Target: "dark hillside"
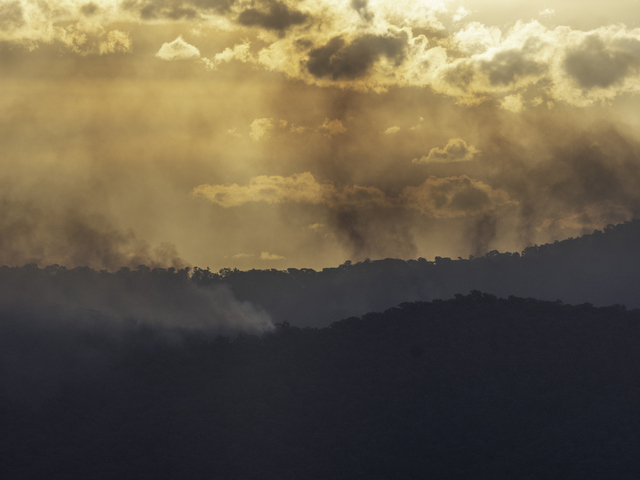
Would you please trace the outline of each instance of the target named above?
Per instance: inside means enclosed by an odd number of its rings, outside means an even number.
[[[640,312],[617,307],[596,308],[588,304],[574,306],[514,297],[503,299],[477,292],[445,301],[405,304],[387,311],[345,319],[323,329],[302,329],[285,324],[260,337],[242,335],[232,339],[197,332],[131,324],[114,329],[89,312],[63,312],[66,317],[84,315],[82,323],[63,323],[41,312],[39,322],[52,328],[35,328],[35,315],[4,309],[1,318],[0,476],[13,479],[159,478],[230,479],[363,479],[438,478],[510,479],[517,478],[578,479],[638,478],[640,442]]]
[[[286,322],[299,327],[324,327],[338,320],[372,311],[382,311],[404,302],[449,298],[455,294],[479,290],[505,297],[513,295],[575,304],[589,302],[595,305],[624,305],[630,308],[640,308],[640,219],[577,238],[526,249],[522,254],[492,252],[482,257],[456,260],[436,257],[435,261],[389,259],[346,264],[317,271],[311,269],[265,270],[244,271],[224,269],[217,273],[202,269],[152,269],[142,266],[133,270],[124,268],[114,273],[83,268],[68,269],[56,265],[42,268],[31,265],[20,267],[0,267],[0,305],[8,303],[50,304],[98,311],[109,317],[132,318],[158,323],[199,328],[213,325],[219,330],[257,332],[268,330],[269,316],[273,322]]]
[[[512,295],[576,303],[590,302],[596,305],[622,304],[630,308],[640,307],[640,219],[577,238],[540,246],[532,246],[519,253],[500,253],[495,251],[478,258],[452,260],[438,257],[434,261],[389,259],[352,264],[348,262],[336,268],[326,268],[320,272],[307,269],[291,269],[287,272],[273,270],[253,271],[224,270],[217,274],[196,268],[194,280],[201,284],[228,283],[239,298],[263,307],[276,322],[286,321],[299,326],[324,326],[338,319],[371,311],[381,311],[403,302],[439,298],[449,298],[459,292],[467,293],[475,289],[506,297]]]

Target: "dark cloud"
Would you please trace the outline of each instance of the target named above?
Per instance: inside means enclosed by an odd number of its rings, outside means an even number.
[[[489,61],[482,62],[480,68],[483,73],[488,77],[492,85],[507,85],[522,77],[536,75],[542,73],[546,67],[541,64],[526,58],[523,51],[514,49],[499,52]],[[463,76],[459,79],[466,80],[468,76]]]
[[[24,14],[20,2],[15,1],[2,4],[0,4],[0,30],[11,30],[24,24]]]
[[[384,36],[369,34],[358,37],[348,45],[342,37],[335,37],[323,46],[310,51],[307,66],[309,72],[316,77],[330,77],[335,80],[357,78],[365,75],[372,65],[382,56],[394,61],[398,65],[403,61],[407,37],[404,32],[396,36],[390,35]]]
[[[606,88],[622,82],[632,69],[636,69],[640,64],[640,42],[636,39],[630,39],[616,42],[611,45],[606,45],[598,35],[591,35],[584,40],[582,44],[569,52],[566,56],[564,64],[566,70],[578,83],[582,88],[589,89],[596,87]]]
[[[447,82],[460,88],[465,89],[473,82],[475,75],[475,71],[472,65],[465,62],[460,62],[447,70],[444,77]]]
[[[235,0],[125,0],[122,4],[124,9],[137,12],[142,19],[168,18],[173,20],[188,19],[195,19],[199,17],[201,12],[216,12],[220,13],[227,12],[231,6],[235,3]]]
[[[241,12],[238,18],[239,23],[246,26],[258,26],[263,28],[272,30],[283,31],[294,25],[299,25],[305,23],[310,16],[295,10],[291,10],[288,6],[276,0],[264,2],[261,8],[250,8]]]
[[[482,211],[491,205],[491,199],[486,191],[477,187],[469,182],[465,187],[465,188],[455,193],[455,195],[449,200],[449,207],[454,211],[458,211],[467,213],[472,213]]]
[[[368,6],[368,0],[351,0],[351,7],[358,12],[361,17],[368,22],[372,21],[374,17],[373,13],[369,11]]]
[[[86,16],[90,16],[96,13],[99,9],[99,8],[95,3],[91,2],[83,5],[80,9],[81,13]]]

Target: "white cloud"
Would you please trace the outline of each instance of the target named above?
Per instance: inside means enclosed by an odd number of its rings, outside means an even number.
[[[200,51],[195,46],[191,45],[183,40],[182,36],[178,36],[173,42],[163,44],[155,55],[157,57],[163,60],[169,61],[191,59],[201,59]]]
[[[112,30],[107,33],[107,39],[99,44],[99,51],[100,55],[115,53],[127,53],[132,51],[132,41],[127,33],[117,30]]]
[[[451,138],[443,148],[432,148],[429,153],[429,154],[419,159],[413,159],[412,163],[447,163],[465,161],[469,161],[473,159],[477,153],[481,153],[472,145],[468,145],[462,138]]]
[[[261,261],[262,260],[266,260],[270,261],[275,260],[281,260],[285,259],[285,257],[267,252],[263,251],[260,256]]]
[[[396,126],[393,126],[388,128],[382,133],[386,135],[391,135],[397,133],[399,130],[400,132],[400,127]]]
[[[325,135],[330,137],[342,134],[348,130],[344,126],[341,121],[337,119],[330,120],[326,117],[323,123],[320,128],[322,130],[325,132]]]
[[[453,16],[453,20],[456,22],[460,21],[472,13],[471,11],[463,6],[459,6],[456,12]]]
[[[510,111],[514,113],[518,113],[524,109],[522,98],[520,94],[511,95],[507,96],[500,101],[501,108]]]
[[[250,43],[247,39],[243,43],[234,45],[234,48],[227,48],[222,52],[215,55],[213,60],[215,64],[227,63],[233,60],[237,60],[244,63],[256,60],[252,56],[250,50]]]
[[[264,137],[267,133],[269,131],[275,128],[274,124],[274,120],[271,118],[260,118],[253,121],[250,126],[250,137],[255,141],[257,141]]]

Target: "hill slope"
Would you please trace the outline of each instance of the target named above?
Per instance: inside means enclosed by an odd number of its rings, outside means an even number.
[[[129,325],[117,332],[65,326],[54,329],[34,329],[31,320],[2,313],[2,378],[0,450],[2,478],[128,478],[323,479],[460,478],[493,479],[533,478],[568,479],[637,478],[640,473],[640,414],[638,410],[640,366],[640,312],[614,307],[573,306],[512,297],[505,300],[475,292],[446,301],[405,304],[385,312],[346,319],[324,329],[301,329],[285,325],[262,337],[240,336],[234,340],[191,332]],[[37,383],[39,369],[57,382]],[[21,366],[20,376],[7,375]]]
[[[222,271],[218,274],[196,269],[194,279],[200,284],[228,283],[240,300],[247,300],[268,311],[276,322],[287,321],[298,326],[324,326],[341,318],[389,308],[403,302],[451,297],[457,293],[475,289],[506,297],[512,295],[576,303],[590,302],[596,305],[622,304],[632,308],[640,307],[640,219],[577,238],[540,246],[530,247],[520,254],[492,252],[480,258],[454,260],[437,257],[435,261],[390,259],[353,264],[349,262],[337,268],[327,268],[318,273],[309,269],[282,271]]]

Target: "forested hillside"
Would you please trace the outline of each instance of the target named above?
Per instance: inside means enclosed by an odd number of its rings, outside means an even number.
[[[640,307],[640,221],[633,221],[577,238],[540,246],[529,247],[522,254],[493,252],[478,258],[452,260],[447,258],[408,260],[390,259],[346,264],[320,271],[305,269],[243,271],[224,269],[217,273],[202,269],[151,269],[144,266],[132,270],[125,268],[113,273],[85,268],[67,269],[56,265],[42,268],[31,265],[20,267],[0,267],[0,304],[11,304],[13,309],[36,305],[92,310],[119,320],[134,319],[152,323],[218,330],[222,333],[233,331],[257,333],[270,329],[270,321],[300,326],[322,327],[347,317],[390,308],[404,302],[447,298],[476,289],[500,296],[514,295],[568,303],[619,304],[632,308]]]
[[[634,220],[580,237],[526,249],[521,253],[501,253],[494,251],[482,257],[456,260],[436,257],[435,261],[390,259],[352,264],[348,262],[336,268],[326,268],[321,271],[290,269],[286,272],[276,271],[222,271],[218,274],[200,270],[194,271],[194,278],[200,285],[223,282],[230,285],[238,298],[262,307],[277,321],[285,321],[302,326],[322,326],[348,316],[383,310],[407,301],[449,298],[460,292],[466,293],[475,289],[502,296],[514,295],[570,303],[590,302],[596,305],[622,304],[631,308],[640,307],[640,220]]]
[[[640,401],[640,312],[617,307],[596,308],[588,304],[574,306],[514,297],[502,299],[475,291],[446,301],[408,303],[384,312],[349,318],[322,329],[300,328],[283,323],[261,336],[223,337],[204,331],[130,322],[117,326],[86,311],[73,311],[77,321],[62,320],[53,312],[23,313],[4,308],[0,325],[0,407],[0,476],[12,479],[160,478],[229,479],[348,479],[447,478],[502,479],[525,478],[572,479],[636,478],[640,475],[640,414],[637,406]]]

